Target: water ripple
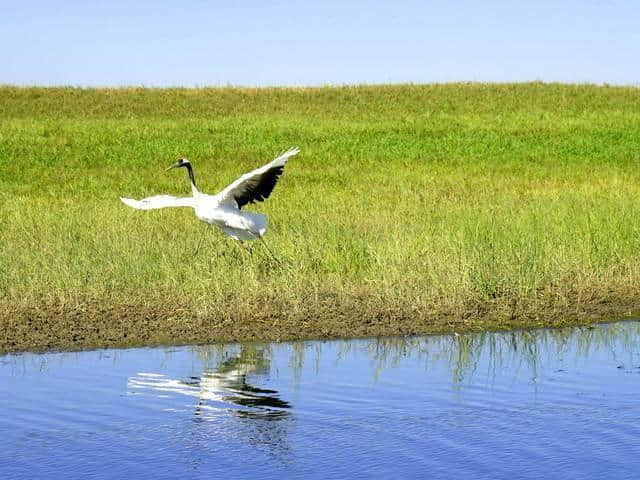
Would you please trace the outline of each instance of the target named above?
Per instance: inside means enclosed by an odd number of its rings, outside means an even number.
[[[326,342],[260,343],[7,356],[0,358],[0,400],[3,406],[0,428],[4,435],[0,453],[0,478],[185,478],[269,478],[296,477],[319,478],[639,478],[640,458],[633,453],[640,437],[640,323],[622,322],[589,328],[470,335],[372,339]]]

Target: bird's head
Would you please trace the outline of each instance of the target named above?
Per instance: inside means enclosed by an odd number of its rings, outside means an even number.
[[[167,171],[172,169],[175,168],[182,167],[186,167],[191,164],[190,163],[189,161],[186,157],[182,157],[178,159],[176,163],[167,168]]]

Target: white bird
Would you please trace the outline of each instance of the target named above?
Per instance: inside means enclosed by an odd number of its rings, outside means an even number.
[[[120,197],[121,201],[132,208],[144,210],[172,207],[188,207],[193,208],[198,219],[208,224],[217,226],[234,239],[242,241],[261,239],[266,230],[267,220],[266,215],[240,210],[244,205],[265,200],[270,195],[283,171],[287,160],[299,152],[299,148],[292,148],[265,165],[241,176],[216,195],[211,195],[200,192],[197,188],[192,166],[188,159],[183,157],[166,170],[180,167],[184,167],[188,170],[192,191],[192,197],[178,197],[167,195],[158,195],[138,200]]]

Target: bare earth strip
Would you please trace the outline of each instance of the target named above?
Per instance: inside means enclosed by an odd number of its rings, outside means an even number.
[[[410,307],[386,308],[367,298],[350,298],[328,295],[324,298],[307,299],[303,306],[282,305],[275,299],[264,298],[265,305],[231,309],[224,315],[213,316],[190,311],[189,305],[178,305],[157,299],[145,304],[113,304],[106,298],[66,305],[61,304],[21,305],[4,301],[0,303],[0,353],[31,351],[193,344],[245,341],[275,341],[430,334],[581,325],[615,319],[640,317],[640,300],[632,294],[625,298],[624,292],[609,292],[604,297],[577,299],[575,304],[554,305],[544,301],[530,305],[506,305],[496,302],[472,306],[463,311],[418,311]]]

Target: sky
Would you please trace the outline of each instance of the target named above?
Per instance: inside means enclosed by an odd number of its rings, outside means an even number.
[[[636,0],[548,0],[354,1],[253,1],[234,2],[198,1],[82,1],[0,0],[0,84],[98,86],[301,86],[354,84],[451,82],[456,81],[495,82],[532,81],[640,85],[640,3]]]

